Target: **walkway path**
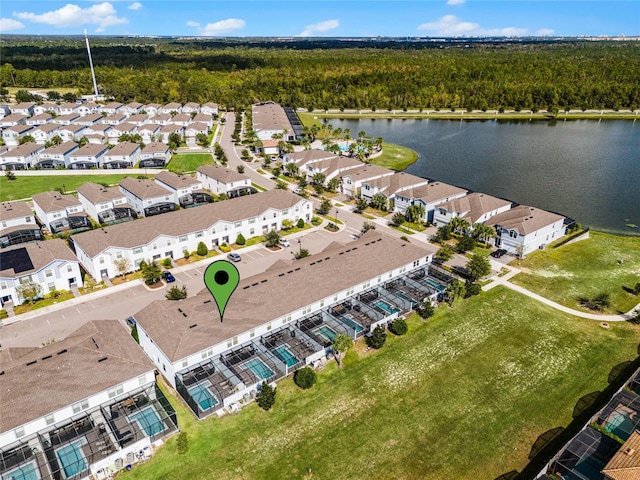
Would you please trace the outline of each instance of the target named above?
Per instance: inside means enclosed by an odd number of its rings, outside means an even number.
[[[600,314],[584,312],[569,308],[508,281],[521,271],[517,268],[491,260],[492,264],[492,270],[497,269],[499,273],[504,269],[508,269],[507,273],[501,276],[496,275],[491,278],[491,282],[482,288],[485,292],[500,285],[532,298],[553,308],[569,314],[575,316],[591,320],[613,322],[627,321],[633,318],[636,310],[640,309],[640,304],[637,305],[628,312],[624,314],[611,315],[609,314]]]

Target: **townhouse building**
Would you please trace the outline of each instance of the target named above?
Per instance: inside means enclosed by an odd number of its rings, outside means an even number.
[[[42,232],[36,221],[33,213],[27,203],[22,201],[17,201],[13,202],[3,202],[0,206],[0,248],[4,248],[10,246],[44,239]]]

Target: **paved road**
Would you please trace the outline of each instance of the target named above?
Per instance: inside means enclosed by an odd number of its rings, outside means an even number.
[[[121,285],[77,298],[33,312],[7,319],[14,322],[0,328],[0,344],[2,348],[28,346],[38,346],[52,339],[60,340],[90,320],[117,319],[121,320],[135,313],[153,301],[164,299],[166,287],[151,291],[137,279],[129,284]],[[308,249],[312,254],[320,252],[333,241],[347,242],[354,240],[346,228],[336,233],[330,233],[319,226],[311,230],[288,236],[292,246],[274,253],[260,245],[246,248],[240,251],[243,260],[237,264],[241,277],[248,277],[264,271],[279,259],[293,260],[293,253],[299,248]],[[190,297],[204,289],[202,278],[204,271],[211,261],[221,257],[215,257],[172,270],[177,281],[171,285],[179,286],[186,285]],[[296,241],[301,239],[301,245]]]

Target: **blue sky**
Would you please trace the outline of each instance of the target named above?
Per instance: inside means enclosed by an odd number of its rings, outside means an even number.
[[[0,8],[0,33],[31,34],[81,34],[85,28],[89,34],[108,35],[169,35],[192,36],[275,36],[279,37],[306,36],[366,37],[375,36],[445,36],[606,35],[640,36],[640,0],[607,1],[573,0],[556,1],[534,0],[414,0],[410,1],[370,0],[349,1],[333,0],[290,0],[286,1],[252,0],[191,1],[175,0],[80,1],[36,0],[2,0]]]

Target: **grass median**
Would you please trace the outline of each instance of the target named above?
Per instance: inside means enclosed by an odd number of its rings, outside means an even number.
[[[409,334],[400,338],[390,336],[383,350],[363,353],[361,349],[348,352],[342,370],[332,362],[320,372],[316,387],[301,392],[289,378],[279,382],[276,404],[270,412],[263,412],[253,403],[237,415],[198,421],[180,404],[177,409],[181,428],[188,433],[190,449],[185,455],[177,455],[175,438],[168,441],[152,460],[122,475],[122,479],[173,478],[220,478],[305,479],[309,467],[317,479],[436,478],[440,480],[490,479],[513,469],[522,469],[537,435],[553,427],[569,424],[574,405],[583,394],[605,387],[610,369],[619,363],[635,358],[640,327],[626,323],[616,324],[606,331],[595,322],[577,319],[500,286],[468,301],[457,301],[453,308],[442,307],[428,324],[414,317],[409,320]]]

